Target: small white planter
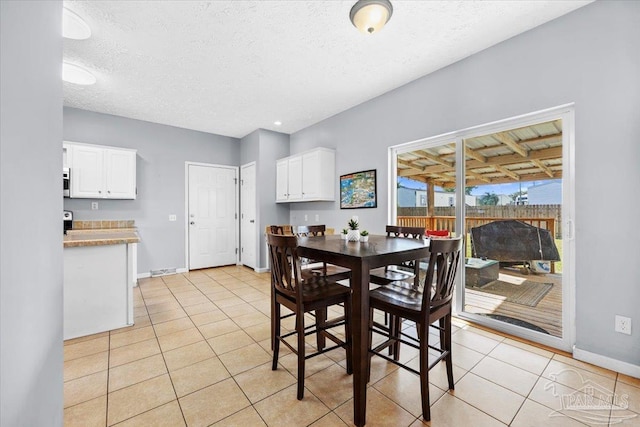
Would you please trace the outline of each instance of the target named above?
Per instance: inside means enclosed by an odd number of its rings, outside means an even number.
[[[360,239],[360,231],[358,230],[349,230],[347,236],[347,240],[349,241],[358,242]]]
[[[365,235],[367,236],[360,236],[360,241],[364,243],[364,242],[368,242],[369,236],[370,235]]]
[[[347,240],[347,238],[348,234],[341,233],[340,235],[342,240]]]

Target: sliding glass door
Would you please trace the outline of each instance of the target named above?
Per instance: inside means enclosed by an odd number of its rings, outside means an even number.
[[[398,225],[424,226],[428,230],[465,236],[465,263],[456,294],[456,308],[458,316],[483,325],[561,349],[570,350],[574,340],[572,320],[574,294],[572,221],[573,215],[572,167],[573,149],[573,111],[569,106],[463,130],[391,148],[391,169],[395,174],[390,216]]]

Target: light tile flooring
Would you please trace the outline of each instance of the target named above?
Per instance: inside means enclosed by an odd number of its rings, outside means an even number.
[[[64,347],[64,416],[65,426],[294,426],[335,426],[352,425],[352,383],[344,368],[344,351],[337,350],[309,360],[307,364],[304,401],[296,401],[296,361],[293,354],[282,349],[279,369],[271,372],[269,276],[234,266],[142,280],[135,290],[135,326],[67,341]],[[565,356],[457,321],[453,337],[455,391],[447,392],[446,372],[442,363],[431,371],[431,388],[432,426],[564,426],[603,425],[640,426],[640,380],[577,361]],[[422,426],[418,377],[379,358],[374,358],[368,394],[367,426]],[[417,367],[416,352],[403,346],[402,358]],[[566,403],[584,403],[584,411],[575,410]]]

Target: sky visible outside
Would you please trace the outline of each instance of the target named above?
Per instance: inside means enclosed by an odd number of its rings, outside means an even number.
[[[510,195],[519,192],[521,188],[524,194],[529,186],[539,185],[561,180],[540,180],[538,181],[533,181],[518,183],[492,184],[478,186],[472,190],[471,194],[473,195],[480,196],[489,193],[489,194],[493,193],[497,195]],[[398,177],[398,181],[400,186],[408,188],[426,190],[426,184],[423,182],[415,181],[405,177]],[[438,186],[436,189],[441,190]]]

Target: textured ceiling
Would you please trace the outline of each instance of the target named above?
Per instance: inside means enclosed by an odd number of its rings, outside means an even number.
[[[241,138],[258,128],[292,133],[589,3],[577,0],[493,1],[410,1],[392,0],[394,11],[391,20],[380,33],[368,37],[360,33],[349,22],[349,10],[356,0],[302,1],[65,1],[63,5],[83,17],[93,31],[88,40],[64,40],[64,60],[84,67],[96,74],[97,82],[94,86],[80,86],[64,83],[64,105],[99,112]],[[281,126],[273,125],[276,120],[283,121]]]

